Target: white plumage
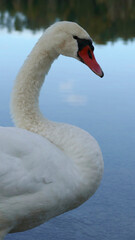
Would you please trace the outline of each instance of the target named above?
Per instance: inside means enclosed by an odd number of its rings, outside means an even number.
[[[92,40],[87,32],[77,24],[69,22],[59,22],[48,28],[38,42],[25,62],[18,75],[15,84],[12,95],[11,107],[12,115],[17,127],[0,127],[0,240],[9,232],[14,232],[23,231],[34,227],[64,212],[72,209],[78,206],[89,198],[96,191],[102,177],[103,169],[103,163],[101,151],[95,139],[85,131],[77,127],[68,124],[52,122],[44,118],[39,109],[38,104],[38,98],[41,86],[53,60],[61,54],[79,59],[78,54],[78,44],[76,40],[73,36],[77,36],[80,39]]]

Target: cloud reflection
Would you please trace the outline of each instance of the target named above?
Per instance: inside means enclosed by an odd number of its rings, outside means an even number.
[[[66,101],[67,102],[72,105],[82,106],[86,105],[87,101],[87,100],[86,96],[80,95],[71,94],[67,96]]]
[[[68,80],[70,81],[62,82],[60,84],[60,91],[65,93],[66,92],[70,93],[68,92],[72,92],[73,88],[74,82],[73,80]]]
[[[61,92],[63,97],[63,101],[69,104],[69,105],[76,106],[82,106],[86,105],[87,101],[87,97],[83,95],[77,94],[73,91],[75,91],[74,83],[76,82],[72,79],[70,80],[69,80],[65,82],[61,82],[59,86],[60,92]]]

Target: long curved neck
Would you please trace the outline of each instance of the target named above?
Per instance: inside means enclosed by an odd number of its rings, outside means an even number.
[[[54,51],[48,50],[47,46],[45,45],[48,45],[43,42],[43,36],[39,41],[33,49],[31,53],[28,57],[21,69],[16,79],[15,84],[12,95],[11,102],[11,113],[16,126],[39,133],[44,126],[45,128],[45,123],[49,122],[48,120],[44,118],[40,111],[39,107],[39,103],[38,101],[40,90],[44,81],[45,77],[45,76],[48,72],[54,59],[58,57],[58,54]]]

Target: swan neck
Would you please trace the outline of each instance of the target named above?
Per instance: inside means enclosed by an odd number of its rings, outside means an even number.
[[[58,55],[55,51],[47,48],[47,44],[44,43],[45,39],[45,37],[43,42],[43,36],[39,41],[33,49],[31,53],[28,57],[21,69],[16,79],[14,88],[12,93],[11,104],[11,113],[14,121],[17,127],[26,128],[24,129],[32,130],[38,125],[44,124],[45,120],[48,121],[43,116],[39,108],[39,98],[40,90],[42,86],[45,79],[45,77],[49,70],[54,59],[58,57]],[[37,128],[37,132],[39,131]]]

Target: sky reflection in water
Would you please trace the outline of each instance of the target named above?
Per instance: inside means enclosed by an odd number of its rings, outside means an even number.
[[[134,109],[135,99],[135,83],[134,79],[135,71],[134,55],[135,49],[135,41],[129,41],[125,45],[121,39],[112,44],[110,41],[107,45],[95,45],[95,55],[105,74],[104,78],[101,79],[88,69],[88,67],[74,59],[61,56],[54,62],[49,73],[46,78],[46,81],[41,91],[40,100],[40,107],[44,115],[52,120],[70,123],[78,126],[86,130],[96,138],[100,145],[103,153],[105,165],[105,171],[103,180],[101,186],[93,198],[78,209],[60,216],[41,226],[33,230],[26,233],[16,234],[7,236],[6,239],[44,239],[48,240],[53,239],[82,239],[87,240],[92,239],[99,240],[112,240],[116,239],[123,240],[133,240],[135,235],[134,214],[134,203],[135,195],[134,188],[135,176],[134,172],[135,166],[135,152],[134,148],[135,138],[135,113]],[[23,33],[13,32],[9,35],[5,30],[1,30],[0,44],[1,48],[0,61],[0,124],[3,126],[13,126],[9,113],[9,107],[10,95],[15,77],[22,64],[41,34],[41,32],[34,35],[29,31],[24,31]]]

